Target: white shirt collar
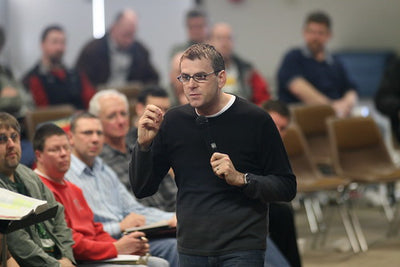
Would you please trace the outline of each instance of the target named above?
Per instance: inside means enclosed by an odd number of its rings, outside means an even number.
[[[214,114],[205,116],[205,117],[209,118],[216,117],[220,115],[230,108],[233,104],[236,98],[236,96],[234,95],[230,95],[230,100],[228,102],[221,110]],[[195,110],[197,115],[201,115],[196,111],[198,110]]]

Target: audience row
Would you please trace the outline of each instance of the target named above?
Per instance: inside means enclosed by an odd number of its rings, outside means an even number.
[[[15,105],[3,104],[1,109],[16,114],[24,113],[22,109],[67,103],[74,105],[77,109],[86,109],[90,99],[98,89],[121,87],[133,82],[139,82],[147,85],[158,84],[160,76],[151,62],[149,50],[136,37],[138,18],[133,10],[127,9],[118,14],[105,36],[99,39],[95,39],[86,44],[80,53],[74,68],[67,67],[63,62],[63,56],[66,50],[66,33],[60,25],[50,25],[44,30],[41,37],[42,56],[37,64],[25,74],[22,80],[26,91],[14,81],[9,70],[2,68],[2,76],[7,77],[8,86],[3,85],[2,96],[12,99]],[[347,116],[357,101],[357,87],[349,78],[341,63],[327,51],[326,46],[331,37],[331,24],[329,16],[321,11],[308,15],[304,25],[303,35],[305,46],[287,52],[278,71],[278,98],[287,103],[332,103],[339,116]],[[205,13],[199,10],[193,10],[188,13],[186,19],[189,40],[185,43],[174,47],[171,54],[171,85],[179,103],[185,103],[181,84],[175,80],[179,73],[179,54],[192,43],[207,42],[215,46],[222,55],[226,64],[227,82],[224,90],[245,98],[258,105],[271,98],[271,92],[267,82],[252,64],[238,56],[234,51],[233,29],[227,23],[217,23],[209,30],[208,19]]]

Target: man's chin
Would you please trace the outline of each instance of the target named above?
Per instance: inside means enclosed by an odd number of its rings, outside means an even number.
[[[308,47],[312,54],[317,54],[323,51],[324,49],[324,47],[322,45],[318,44],[309,44]]]
[[[62,64],[62,55],[58,55],[50,57],[50,61],[53,66],[57,66]]]
[[[15,160],[17,161],[12,161],[8,162],[7,166],[9,170],[15,170],[19,164],[19,160]]]

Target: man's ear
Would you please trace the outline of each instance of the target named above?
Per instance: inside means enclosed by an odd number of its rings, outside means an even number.
[[[36,161],[39,162],[41,158],[41,151],[37,150],[35,150],[34,154],[35,152]]]
[[[225,70],[221,70],[218,74],[217,79],[218,77],[218,85],[219,89],[223,88],[225,86],[226,80],[226,74]]]
[[[67,136],[70,144],[72,147],[74,143],[73,142],[73,135],[71,130],[67,132]]]

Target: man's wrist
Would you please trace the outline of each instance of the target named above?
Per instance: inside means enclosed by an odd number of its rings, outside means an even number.
[[[145,145],[147,144],[141,144],[138,142],[139,151],[144,152],[148,152],[150,150],[151,144],[152,143]]]
[[[242,186],[245,186],[249,184],[250,182],[250,178],[248,174],[249,173],[243,173],[242,176]]]

